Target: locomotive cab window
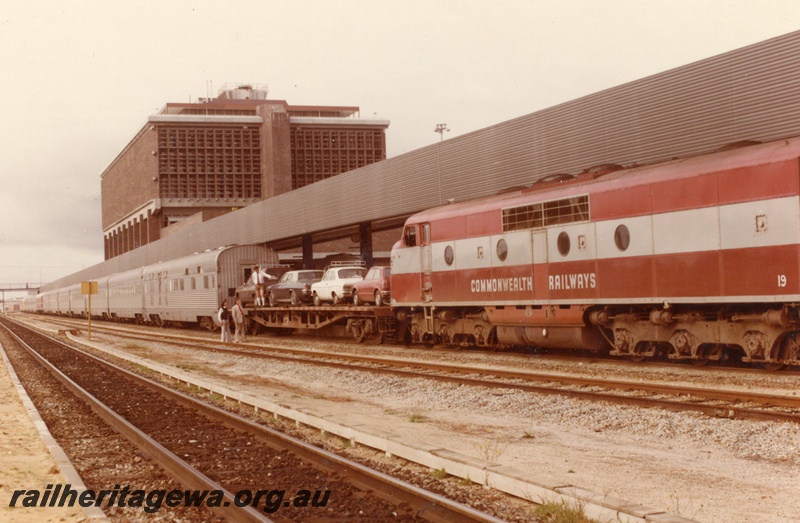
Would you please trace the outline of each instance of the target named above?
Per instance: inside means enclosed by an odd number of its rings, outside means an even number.
[[[416,226],[410,226],[406,228],[404,235],[404,243],[406,247],[413,247],[417,245],[417,235]]]

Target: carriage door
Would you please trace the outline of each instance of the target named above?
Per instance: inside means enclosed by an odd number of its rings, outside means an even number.
[[[432,287],[431,274],[432,260],[430,234],[430,223],[420,224],[420,252],[421,282],[421,297],[423,302],[427,302],[432,301]]]

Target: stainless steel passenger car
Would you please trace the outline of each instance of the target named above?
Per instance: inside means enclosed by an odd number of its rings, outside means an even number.
[[[116,320],[158,325],[171,324],[199,324],[206,328],[212,329],[218,326],[217,312],[223,299],[228,299],[231,303],[236,287],[246,281],[249,271],[254,265],[277,264],[278,260],[277,254],[262,245],[245,245],[214,249],[120,273],[98,279],[98,295],[92,297],[92,316]],[[47,291],[41,295],[44,312],[69,316],[86,317],[88,304],[87,297],[81,294],[81,284],[74,284],[66,288]]]

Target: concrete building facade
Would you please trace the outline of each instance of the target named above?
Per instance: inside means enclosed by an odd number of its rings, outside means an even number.
[[[386,159],[385,131],[390,123],[386,119],[360,119],[358,106],[292,106],[281,100],[268,100],[266,85],[223,86],[216,98],[201,99],[193,103],[168,103],[158,114],[150,116],[144,126],[101,175],[102,221],[106,260],[235,210],[342,173]]]

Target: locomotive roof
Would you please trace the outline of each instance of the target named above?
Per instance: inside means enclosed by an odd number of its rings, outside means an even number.
[[[653,164],[627,167],[594,177],[580,175],[567,181],[544,183],[534,183],[528,187],[478,199],[454,203],[422,211],[408,218],[407,224],[428,222],[514,206],[521,202],[544,201],[582,194],[602,192],[608,190],[697,176],[703,174],[748,166],[769,164],[800,157],[800,136],[745,146]]]

